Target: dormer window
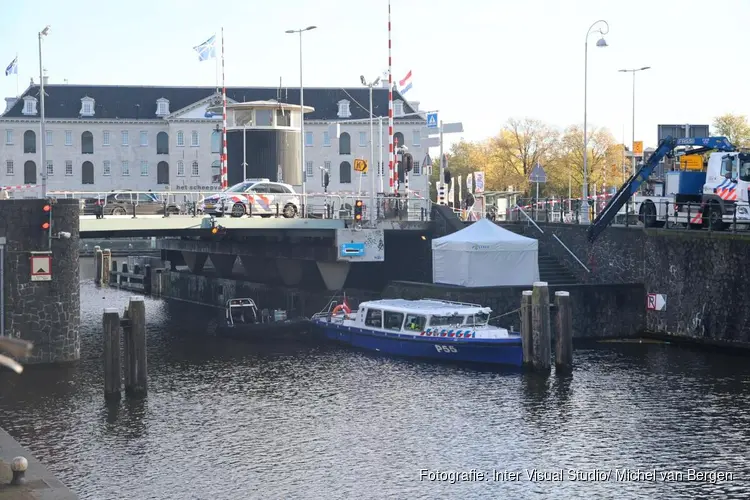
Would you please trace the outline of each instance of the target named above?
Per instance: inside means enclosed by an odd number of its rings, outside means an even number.
[[[403,116],[404,114],[404,102],[400,100],[396,100],[393,104],[394,104],[394,116]]]
[[[95,107],[95,100],[87,96],[81,99],[81,108],[79,114],[82,116],[94,116],[95,112],[94,113]]]
[[[32,96],[25,96],[24,99],[24,106],[22,112],[25,115],[37,115],[37,99]]]
[[[338,102],[338,117],[343,118],[347,118],[351,116],[350,107],[350,102],[347,100],[342,100]]]
[[[168,100],[164,98],[161,98],[156,101],[157,102],[157,106],[156,115],[159,116],[165,116],[169,114],[170,113],[169,108],[169,100]]]

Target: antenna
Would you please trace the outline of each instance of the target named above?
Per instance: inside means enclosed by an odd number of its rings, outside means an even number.
[[[277,95],[276,97],[278,102],[279,101],[281,100],[281,95],[280,97],[282,86],[282,78],[280,75],[279,82],[279,86],[277,90]]]

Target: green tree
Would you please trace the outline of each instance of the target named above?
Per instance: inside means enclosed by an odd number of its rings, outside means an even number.
[[[718,135],[727,137],[731,143],[737,147],[750,147],[750,126],[745,115],[737,115],[729,113],[715,117],[713,125]]]

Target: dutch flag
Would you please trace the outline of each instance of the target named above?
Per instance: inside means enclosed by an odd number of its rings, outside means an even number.
[[[405,94],[406,92],[412,88],[411,77],[412,79],[412,71],[410,70],[404,78],[399,81],[400,92],[401,94]]]

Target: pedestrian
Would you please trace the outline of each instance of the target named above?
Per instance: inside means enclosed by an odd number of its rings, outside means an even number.
[[[6,200],[10,199],[10,196],[8,190],[4,188],[0,188],[0,200]]]

